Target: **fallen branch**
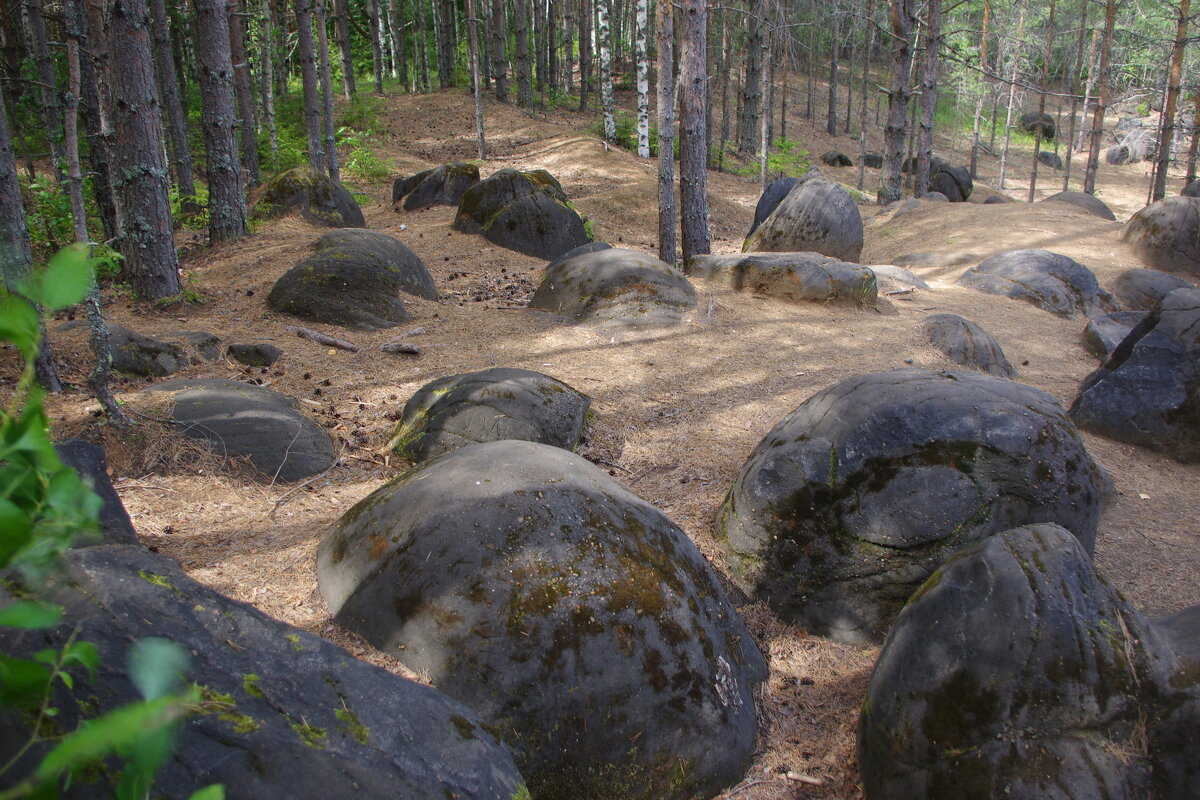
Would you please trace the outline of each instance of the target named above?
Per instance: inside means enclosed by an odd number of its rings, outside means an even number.
[[[380,351],[386,353],[400,354],[419,355],[421,351],[419,347],[408,343],[400,342],[381,345],[379,348]]]
[[[909,288],[899,289],[885,292],[885,296],[893,296],[898,295],[909,294],[915,292],[915,287],[911,287]]]
[[[346,341],[329,336],[310,329],[297,326],[288,326],[287,330],[302,338],[310,340],[326,346],[345,350],[351,352],[356,352],[359,350],[358,346]]]

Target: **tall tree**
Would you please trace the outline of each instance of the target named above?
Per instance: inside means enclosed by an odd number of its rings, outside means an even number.
[[[1088,29],[1088,14],[1091,3],[1087,0],[1081,0],[1081,19],[1076,48],[1074,67],[1070,74],[1067,90],[1071,97],[1069,117],[1069,130],[1064,140],[1065,146],[1063,191],[1069,191],[1072,168],[1073,155],[1079,105],[1078,84],[1082,74],[1084,43]]]
[[[1053,54],[1056,0],[1049,0],[1044,50],[1039,85],[1038,117],[1039,121],[1035,128],[1035,140],[1028,197],[1028,202],[1034,202],[1036,195],[1036,190],[1039,161],[1039,155],[1044,134],[1043,125],[1039,123],[1046,113],[1046,104],[1047,86],[1049,79],[1050,64]]]
[[[95,36],[91,29],[88,12],[84,5],[84,0],[69,0],[65,7],[68,23],[85,36],[85,44],[79,51],[81,81],[80,96],[80,113],[86,132],[88,144],[88,160],[92,175],[92,191],[103,229],[105,242],[117,239],[120,233],[111,179],[111,140],[112,130],[108,112],[107,79],[101,80],[106,71],[98,67],[98,59],[102,57],[94,43]]]
[[[1183,58],[1187,40],[1187,30],[1190,8],[1190,0],[1179,0],[1177,15],[1175,37],[1173,41],[1167,88],[1163,105],[1161,130],[1151,195],[1151,200],[1159,200],[1164,197],[1168,170],[1176,130],[1175,117],[1182,76]]]
[[[1009,151],[1011,140],[1012,124],[1018,80],[1020,74],[1021,48],[1024,38],[1026,11],[1023,5],[1019,12],[1018,19],[1017,34],[1012,44],[1012,65],[1010,77],[1008,84],[1008,98],[1005,125],[1005,136],[1004,143],[1000,158],[1000,168],[997,186],[1000,190],[1004,190]]]
[[[648,29],[648,10],[649,0],[636,0],[636,51],[635,55],[637,74],[637,113],[638,156],[642,158],[650,158],[649,89],[649,63],[647,37]]]
[[[226,0],[194,0],[196,15],[196,50],[202,110],[202,123],[207,159],[209,191],[209,240],[213,243],[239,238],[247,233],[246,209],[241,170],[235,134],[235,99],[230,42],[229,8]]]
[[[616,143],[616,129],[612,74],[612,34],[610,26],[609,0],[594,0],[597,14],[597,34],[600,58],[601,82],[600,86],[605,140],[610,143]]]
[[[917,167],[914,196],[923,197],[929,189],[932,154],[934,121],[937,103],[939,55],[941,43],[941,0],[926,0],[926,31],[925,58],[920,103],[920,120]]]
[[[234,89],[237,106],[237,127],[240,139],[242,164],[246,178],[246,187],[251,188],[257,186],[261,180],[257,141],[257,128],[249,67],[245,43],[246,36],[245,13],[241,0],[232,0],[229,7],[229,35]]]
[[[63,116],[61,101],[54,64],[50,51],[41,0],[24,0],[27,18],[30,47],[37,71],[41,101],[40,106],[45,120],[47,137],[50,143],[53,172],[61,183],[64,179],[63,167],[65,162],[65,154],[62,142]]]
[[[395,39],[397,70],[397,78],[401,86],[407,88],[409,84],[408,60],[407,55],[409,50],[408,43],[408,26],[405,22],[405,0],[394,0],[389,6],[392,13],[392,27]]]
[[[336,181],[340,181],[340,173],[337,150],[332,97],[332,85],[326,12],[326,0],[317,0],[316,9],[316,21],[318,33],[318,47],[319,67],[322,96],[322,110],[326,166],[329,176]]]
[[[474,0],[465,0],[466,8],[469,42],[469,56],[475,114],[475,119],[477,139],[477,156],[480,161],[486,159],[486,143],[485,136],[481,78],[479,64],[479,36],[477,28],[480,21],[476,16]]]
[[[529,37],[529,0],[514,0],[514,25],[516,48],[516,76],[518,91],[518,105],[524,108],[530,108],[533,104],[532,84]]]
[[[277,170],[279,163],[279,152],[274,99],[274,66],[273,27],[270,0],[262,0],[262,39],[260,51],[261,75],[261,94],[267,125],[269,142],[272,158],[272,168]]]
[[[1101,138],[1108,99],[1111,88],[1110,64],[1112,39],[1116,18],[1116,0],[1106,0],[1105,9],[1105,27],[1101,40],[1098,74],[1099,87],[1089,140],[1089,152],[1083,192],[1090,194],[1095,194],[1096,173],[1098,169]]]
[[[182,106],[171,46],[170,23],[164,0],[151,0],[150,6],[153,25],[152,33],[159,87],[165,112],[170,150],[182,211],[190,214],[199,211],[193,177],[192,163],[188,145],[186,118]]]
[[[327,165],[323,142],[320,109],[318,98],[318,78],[311,20],[312,8],[312,0],[295,0],[295,7],[297,30],[297,49],[300,61],[302,81],[303,103],[303,112],[308,148],[308,158],[311,169],[318,172],[325,172]]]
[[[890,14],[893,41],[892,50],[892,73],[888,96],[888,115],[884,133],[884,156],[879,201],[885,203],[900,200],[902,182],[901,169],[904,153],[907,125],[907,112],[911,98],[910,69],[912,61],[912,40],[916,9],[916,0],[889,0]]]
[[[747,32],[745,43],[745,52],[744,81],[740,96],[740,111],[738,117],[738,148],[744,154],[754,153],[756,149],[758,130],[758,120],[762,98],[761,74],[762,70],[762,28],[766,7],[765,0],[755,0],[753,8],[746,20]]]
[[[841,13],[836,7],[832,12],[832,27],[829,71],[827,120],[826,131],[831,136],[837,136],[837,99]]]
[[[499,102],[508,102],[508,83],[506,69],[506,47],[508,26],[505,11],[504,0],[490,0],[491,6],[491,24],[490,28],[492,71],[495,96]]]
[[[867,30],[867,42],[864,54],[861,84],[862,102],[860,107],[859,130],[860,146],[857,189],[861,192],[865,185],[865,165],[867,117],[867,99],[869,91],[869,77],[871,61],[871,54],[874,48],[875,33],[874,12],[874,0],[868,0],[865,13],[865,23]],[[976,119],[978,123],[978,109]]]
[[[706,254],[711,250],[707,216],[708,212],[706,178],[707,162],[705,126],[706,85],[707,81],[706,62],[707,22],[705,0],[681,0],[682,28],[681,33],[682,51],[680,61],[681,79],[680,190],[682,254],[685,261],[695,255]]]
[[[367,8],[370,27],[370,36],[372,51],[372,71],[374,79],[375,93],[383,94],[383,68],[382,33],[382,12],[379,0],[367,0]],[[441,87],[445,89],[445,84]]]
[[[343,95],[348,101],[356,92],[356,85],[348,22],[349,13],[347,0],[335,0],[334,6],[335,28],[335,38],[341,58],[342,72]]]
[[[674,264],[676,256],[676,211],[674,181],[674,142],[675,138],[673,52],[673,6],[671,0],[658,0],[657,6],[658,36],[658,79],[657,96],[658,108],[659,172],[658,176],[659,198],[659,258],[669,264]]]
[[[588,106],[592,77],[592,52],[591,48],[592,30],[592,0],[579,0],[579,10],[578,14],[579,36],[580,101],[579,108],[581,112],[586,110]]]
[[[166,167],[162,153],[161,109],[153,73],[153,61],[149,38],[150,20],[146,0],[113,0],[111,7],[111,41],[121,43],[121,56],[111,60],[114,128],[113,168],[114,188],[118,200],[122,233],[116,247],[122,255],[122,275],[140,297],[151,300],[180,294],[179,265],[174,243]],[[228,37],[223,30],[222,36],[228,48]]]

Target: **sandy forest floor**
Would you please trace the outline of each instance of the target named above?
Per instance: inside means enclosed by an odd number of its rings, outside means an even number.
[[[712,521],[725,492],[756,443],[778,420],[815,392],[854,375],[913,364],[931,371],[956,367],[923,341],[918,324],[927,313],[952,312],[979,323],[999,341],[1023,380],[1070,404],[1079,381],[1098,365],[1079,342],[1086,320],[1064,320],[1029,305],[953,286],[964,267],[916,270],[933,288],[880,303],[884,313],[778,302],[698,283],[699,307],[676,329],[632,334],[561,324],[522,308],[545,264],[451,230],[453,208],[401,214],[390,210],[390,183],[356,187],[372,199],[364,210],[369,227],[398,237],[426,262],[443,297],[435,303],[404,296],[414,319],[410,326],[368,334],[329,330],[362,346],[356,354],[324,348],[285,332],[296,321],[268,311],[264,300],[275,279],[300,260],[322,231],[294,217],[268,223],[242,241],[207,250],[199,234],[181,233],[185,264],[210,302],[159,309],[113,297],[106,310],[110,320],[147,334],[206,329],[228,342],[272,341],[286,353],[269,371],[222,361],[189,367],[182,376],[249,379],[294,396],[338,439],[342,462],[303,488],[253,482],[243,466],[223,461],[153,421],[162,399],[138,392],[146,382],[118,381],[118,396],[141,415],[136,433],[119,437],[91,413],[95,403],[78,388],[50,402],[58,432],[104,442],[116,485],[145,543],[178,559],[193,577],[288,622],[333,639],[360,656],[403,673],[403,668],[332,623],[315,583],[314,554],[320,537],[346,509],[408,466],[380,451],[405,401],[418,387],[438,377],[500,365],[543,371],[591,395],[599,419],[582,452],[676,521],[721,570]],[[742,610],[773,671],[761,691],[761,750],[744,783],[726,796],[742,798],[860,798],[854,746],[857,712],[877,649],[832,644],[782,623],[763,607],[743,604]],[[1099,566],[1146,613],[1163,614],[1200,602],[1200,465],[1181,465],[1145,450],[1084,434],[1089,451],[1112,472],[1118,492],[1104,516],[1096,555]],[[585,131],[592,118],[558,110],[534,117],[490,102],[486,108],[492,157],[481,167],[484,175],[505,166],[549,169],[594,226],[597,238],[650,253],[656,250],[656,165],[605,145]],[[1137,262],[1119,240],[1120,223],[1105,222],[1063,204],[975,204],[931,204],[903,217],[868,225],[863,264],[884,264],[912,252],[966,250],[977,260],[1004,250],[1040,246],[1078,258],[1106,284]],[[436,163],[474,157],[472,108],[465,94],[387,97],[385,134],[373,143],[404,175]],[[754,179],[712,173],[709,179],[714,252],[739,251],[759,192]],[[1144,204],[1145,165],[1101,168],[1101,194],[1122,220]],[[51,333],[67,378],[81,386],[89,365],[84,329]],[[813,133],[797,118],[789,134],[816,155],[834,146],[856,155],[856,141]],[[378,346],[419,325],[417,358],[380,353]],[[825,170],[842,183],[854,184],[858,168]],[[15,365],[11,351],[0,354],[6,384]],[[1017,157],[1016,172],[1028,175],[1028,153]],[[1059,176],[1043,184],[1046,195],[1062,188]],[[873,195],[878,173],[867,170],[867,191]],[[995,174],[995,160],[984,156],[983,175]],[[945,147],[953,162],[963,163],[962,149]],[[880,213],[877,206],[862,206],[864,218]]]

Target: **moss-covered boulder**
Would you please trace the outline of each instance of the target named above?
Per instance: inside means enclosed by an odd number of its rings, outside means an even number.
[[[477,372],[440,378],[425,385],[407,401],[390,445],[399,455],[414,461],[422,461],[466,445],[505,439],[533,441],[574,451],[583,433],[590,398],[558,380],[534,371],[498,367]]]
[[[550,260],[593,239],[589,224],[573,207],[556,179],[544,170],[522,172],[509,168],[504,168],[469,188],[463,195],[453,225],[455,229],[465,233],[480,234],[495,244],[531,256]]]
[[[1045,198],[1042,202],[1053,202],[1064,203],[1081,208],[1094,216],[1111,221],[1115,220],[1115,216],[1109,207],[1101,200],[1093,195],[1084,192],[1064,191]]]
[[[765,663],[711,568],[686,535],[664,515],[583,458],[561,449],[531,442],[499,441],[460,448],[396,479],[350,509],[320,543],[317,568],[321,590],[337,620],[413,668],[428,674],[440,690],[476,709],[508,743],[534,797],[542,799],[612,797],[666,800],[709,797],[740,778],[755,748],[755,688],[766,675]]]
[[[313,224],[331,227],[363,227],[365,222],[362,212],[351,193],[341,184],[324,173],[313,170],[306,166],[300,166],[279,174],[272,178],[257,191],[252,199],[253,212],[256,217],[266,219],[277,218],[298,207],[304,219]]]
[[[1174,648],[1173,633],[1143,617],[1093,568],[1088,554],[1069,532],[1055,525],[1031,525],[996,535],[958,551],[920,589],[895,622],[873,671],[858,728],[858,758],[867,800],[909,800],[913,798],[1011,798],[1015,800],[1141,800],[1149,797],[1176,800],[1194,797],[1200,758],[1194,735],[1200,722],[1200,692],[1195,665]],[[1194,650],[1200,643],[1194,624],[1186,647]]]
[[[1138,323],[1099,368],[1084,379],[1070,411],[1071,417],[1080,428],[1119,440],[1156,449],[1184,462],[1200,461],[1200,288],[1173,291]]]
[[[990,334],[975,323],[953,314],[936,314],[924,318],[921,325],[923,333],[927,336],[931,344],[955,363],[973,370],[1007,378],[1013,378],[1017,373],[1004,354],[1002,348]]]
[[[464,162],[449,163],[420,172],[406,178],[397,178],[393,184],[392,202],[395,210],[414,211],[438,205],[458,206],[466,190],[480,181],[478,165]]]
[[[878,640],[911,594],[949,554],[966,543],[1024,523],[1055,522],[1073,531],[1090,553],[1094,543],[1102,502],[1109,488],[1107,476],[1084,449],[1081,438],[1057,401],[1042,391],[1001,378],[969,372],[932,373],[912,368],[853,377],[810,397],[764,437],[741,469],[719,513],[718,530],[733,577],[745,590],[768,602],[779,614],[820,634],[847,641]]]
[[[326,234],[314,244],[316,252],[282,275],[267,295],[270,308],[311,321],[337,325],[357,330],[377,330],[396,326],[411,318],[398,294],[404,292],[426,299],[436,299],[437,293],[431,276],[423,262],[402,243],[384,234],[358,229],[345,229]]]
[[[152,797],[183,800],[207,785],[224,784],[229,797],[323,800],[350,790],[364,797],[392,797],[416,800],[492,800],[528,797],[511,757],[476,712],[441,693],[368,664],[327,641],[221,595],[186,576],[176,562],[138,545],[87,547],[65,555],[63,577],[51,589],[49,598],[66,608],[60,625],[36,632],[0,627],[0,647],[6,656],[30,658],[43,649],[86,640],[96,646],[101,666],[94,679],[86,682],[78,669],[74,693],[54,681],[52,700],[58,730],[74,730],[84,712],[91,717],[142,699],[126,668],[132,645],[151,636],[178,643],[191,660],[178,681],[196,684],[201,700],[178,728],[178,740],[155,778]],[[115,759],[97,759],[73,781],[68,797],[109,800],[122,763]],[[0,753],[17,754],[29,737],[28,718],[9,711],[0,722]],[[13,772],[17,775],[31,774],[33,765],[56,743],[42,735]],[[0,589],[0,607],[9,600]]]
[[[747,253],[727,255],[695,255],[686,263],[685,272],[690,276],[720,282],[738,290],[791,301],[854,306],[873,306],[879,298],[876,277],[871,268],[846,262],[814,252],[795,253]]]
[[[161,377],[171,375],[179,371],[186,362],[185,349],[179,345],[163,341],[157,338],[143,335],[118,325],[108,325],[112,369],[124,374],[141,377]]]
[[[746,238],[742,252],[815,252],[847,262],[857,262],[863,247],[863,223],[858,207],[847,191],[814,170],[801,177],[764,221]]]
[[[610,247],[587,252],[581,247],[579,254],[558,260],[547,270],[540,285],[528,304],[529,308],[567,316],[577,320],[617,326],[659,326],[677,324],[684,313],[696,305],[695,291],[683,273],[652,256],[627,249]]]
[[[1158,269],[1200,276],[1200,197],[1176,196],[1157,201],[1139,211],[1127,221],[1122,231],[1122,240],[1128,243],[1136,254],[1146,265]]]
[[[1126,309],[1150,311],[1166,296],[1177,289],[1193,288],[1193,284],[1178,276],[1150,269],[1135,268],[1128,270],[1117,277],[1113,283],[1113,292]]]
[[[956,284],[988,293],[1025,301],[1059,316],[1073,318],[1079,315],[1094,316],[1120,309],[1111,293],[1101,287],[1091,270],[1067,256],[1040,249],[1029,249],[1004,252],[986,259],[963,274]]]

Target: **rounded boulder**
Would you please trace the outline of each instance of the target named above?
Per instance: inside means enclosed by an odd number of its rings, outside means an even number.
[[[456,162],[435,167],[405,178],[397,178],[393,184],[392,202],[396,210],[412,211],[421,210],[437,205],[458,206],[467,189],[481,181],[477,165],[464,162]]]
[[[588,225],[570,203],[557,180],[545,170],[522,172],[505,168],[468,188],[463,194],[453,225],[454,229],[465,233],[480,234],[495,244],[533,257],[552,259],[593,239]]]
[[[1126,308],[1138,310],[1149,310],[1155,307],[1162,299],[1175,290],[1193,288],[1192,284],[1186,280],[1175,275],[1150,269],[1134,268],[1123,273],[1113,282],[1113,292]]]
[[[956,284],[988,293],[1025,301],[1059,316],[1073,318],[1080,314],[1091,316],[1119,310],[1112,294],[1100,286],[1094,274],[1087,268],[1067,256],[1045,250],[1031,249],[1004,252],[986,259],[963,274]]]
[[[1084,346],[1089,352],[1105,360],[1147,315],[1148,311],[1118,311],[1091,319],[1085,329],[1083,335]]]
[[[863,223],[858,207],[845,189],[815,172],[811,172],[799,180],[762,224],[747,238],[742,248],[743,252],[815,252],[847,262],[858,262],[863,246]]]
[[[1035,134],[1040,127],[1042,139],[1052,139],[1055,137],[1056,127],[1054,118],[1048,114],[1035,112],[1026,112],[1020,117],[1021,129],[1028,133]]]
[[[344,186],[327,175],[305,166],[300,166],[279,174],[269,180],[254,196],[252,203],[255,215],[264,218],[274,218],[282,216],[292,209],[298,207],[303,218],[313,224],[331,227],[363,227],[365,222],[362,212],[353,196]]]
[[[1008,378],[1015,377],[1016,371],[1005,356],[1001,347],[989,333],[975,323],[953,314],[937,314],[925,318],[922,322],[922,329],[932,345],[957,364],[977,371]]]
[[[319,585],[336,619],[380,648],[430,676],[440,690],[478,711],[509,745],[534,797],[707,798],[740,778],[753,752],[756,733],[755,688],[766,676],[766,665],[710,566],[685,534],[660,512],[585,460],[564,450],[530,442],[502,441],[461,448],[394,480],[352,508],[324,538],[318,550]]]
[[[1136,254],[1144,263],[1153,268],[1200,276],[1200,198],[1177,196],[1156,201],[1138,212],[1127,221],[1122,231],[1122,240],[1128,243]]]
[[[1106,473],[1089,457],[1074,426],[1054,399],[1038,389],[993,376],[964,372],[940,373],[903,369],[854,377],[811,396],[764,437],[742,467],[721,509],[717,527],[733,577],[744,590],[765,601],[784,617],[819,634],[846,641],[878,640],[911,594],[951,552],[966,543],[1021,524],[1052,521],[1072,530],[1090,553],[1094,544],[1102,501],[1110,487]]]
[[[1045,198],[1042,202],[1058,202],[1070,204],[1083,209],[1094,216],[1108,220],[1115,220],[1115,215],[1103,201],[1093,195],[1082,192],[1064,191]]]
[[[690,258],[685,268],[688,275],[722,282],[738,290],[791,301],[855,306],[874,305],[879,297],[876,279],[873,269],[861,265],[848,263],[816,253],[747,253],[727,255],[701,255]]]

